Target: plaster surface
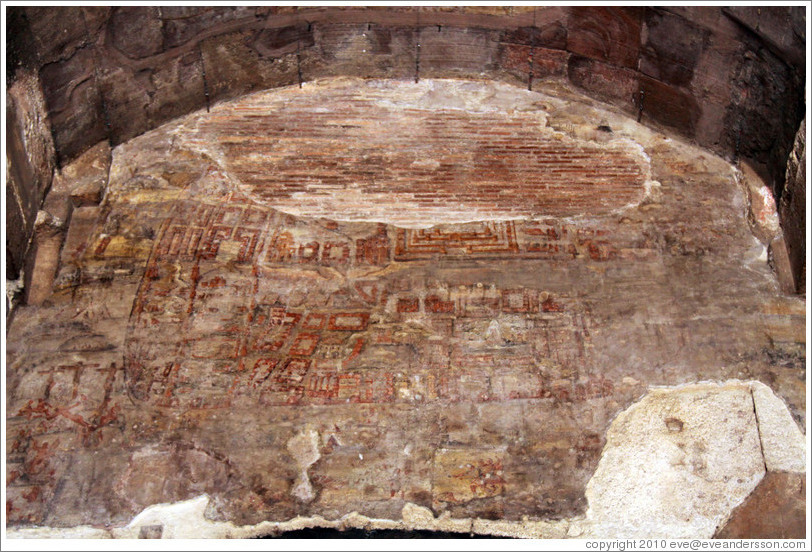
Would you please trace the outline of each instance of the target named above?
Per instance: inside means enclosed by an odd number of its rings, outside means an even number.
[[[425,530],[527,538],[635,538],[710,538],[715,532],[727,538],[748,538],[748,524],[756,526],[762,538],[804,538],[798,527],[786,524],[784,516],[797,525],[804,512],[777,512],[769,502],[786,498],[793,501],[778,506],[799,508],[798,491],[788,494],[779,485],[789,477],[790,484],[803,485],[806,470],[765,472],[766,458],[758,436],[787,429],[779,415],[788,412],[786,405],[761,383],[732,381],[654,389],[618,416],[611,426],[599,466],[586,488],[590,507],[586,515],[552,521],[518,521],[453,518],[445,514],[437,518],[429,508],[406,502],[398,520],[373,519],[353,512],[333,521],[316,516],[245,526],[213,520],[206,514],[212,500],[206,495],[175,503],[152,505],[134,517],[126,526],[109,530],[88,527],[11,529],[10,538],[247,538],[279,534],[307,528]],[[783,443],[788,460],[803,462],[805,439],[800,435]],[[294,437],[288,447],[306,450],[313,461],[316,435],[312,430]],[[743,504],[768,472],[768,490],[751,496],[761,511],[752,511],[753,505]],[[756,389],[761,406],[776,412],[776,417],[756,420],[754,405]],[[751,519],[777,513],[781,519],[780,528],[793,534],[774,533],[775,524]],[[298,479],[292,492],[301,493]],[[734,512],[733,523],[724,524]]]
[[[760,225],[740,170],[709,153],[649,129],[566,88],[550,95],[471,81],[403,81],[327,80],[243,98],[182,118],[114,148],[103,188],[90,194],[78,175],[63,183],[73,209],[51,287],[39,305],[18,308],[8,334],[7,518],[12,528],[108,527],[112,535],[184,536],[171,511],[217,528],[212,535],[313,526],[399,526],[538,536],[631,535],[636,511],[652,507],[659,517],[634,529],[646,534],[709,536],[769,469],[800,469],[806,400],[804,299],[783,295],[767,257],[769,226]],[[462,152],[457,144],[475,144],[486,113],[488,131],[501,133],[507,152]],[[732,379],[762,384],[724,384],[667,396],[650,388]],[[640,454],[628,465],[642,476],[622,483],[609,467],[631,447]],[[644,497],[657,507],[621,498],[631,483],[663,489]],[[386,123],[338,133],[329,118],[341,127],[366,119]],[[573,175],[556,188],[543,185],[556,168]],[[595,194],[576,194],[572,182],[590,183]],[[551,162],[552,172],[525,164],[531,158]],[[592,182],[593,167],[603,167],[612,177]],[[87,167],[107,167],[102,150],[95,159]],[[439,180],[451,158],[451,181]],[[315,155],[295,158],[294,146]],[[669,505],[666,489],[681,490]],[[414,197],[433,193],[428,205]]]

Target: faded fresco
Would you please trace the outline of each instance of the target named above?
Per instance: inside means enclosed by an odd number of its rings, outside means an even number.
[[[318,515],[333,520],[352,512],[397,521],[409,502],[450,518],[514,521],[567,520],[587,513],[587,484],[596,472],[613,419],[655,387],[704,381],[759,380],[787,403],[793,420],[805,430],[804,301],[781,294],[766,246],[777,231],[774,205],[752,201],[761,184],[754,177],[707,153],[566,92],[558,98],[493,83],[445,80],[408,82],[331,79],[244,97],[188,116],[114,148],[96,147],[82,158],[79,171],[63,170],[51,192],[73,205],[61,250],[38,257],[40,275],[53,271],[40,305],[18,308],[7,338],[7,522],[59,526],[124,524],[147,506],[209,495],[208,518],[240,525]],[[663,411],[650,438],[690,430],[688,419]],[[752,416],[752,398],[739,390],[729,415]],[[701,472],[706,452],[693,449],[684,469]]]

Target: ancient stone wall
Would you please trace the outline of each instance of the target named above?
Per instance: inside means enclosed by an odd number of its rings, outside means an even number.
[[[661,125],[729,157],[750,158],[779,184],[784,178],[784,163],[803,112],[804,52],[804,20],[802,7],[748,8],[618,8],[614,7],[528,8],[360,8],[209,7],[27,8],[23,12],[36,42],[38,62],[59,152],[69,159],[105,137],[117,144],[189,111],[249,92],[335,75],[410,79],[438,77],[493,78],[530,87],[538,80],[565,79],[591,95],[618,106],[646,122]]]
[[[569,82],[593,97],[617,106],[643,122],[673,131],[733,160],[746,159],[768,183],[777,201],[783,192],[787,158],[803,112],[805,30],[803,7],[735,8],[506,7],[474,8],[116,7],[12,8],[14,57],[41,76],[58,157],[70,160],[102,139],[116,145],[185,113],[254,91],[339,75],[407,79],[454,77],[496,79],[530,88],[549,81]]]
[[[803,472],[806,411],[804,300],[782,295],[765,249],[777,228],[774,203],[755,204],[765,183],[704,150],[650,129],[574,91],[556,87],[554,96],[499,83],[467,80],[366,80],[341,77],[245,96],[184,117],[113,148],[102,142],[62,169],[45,203],[74,206],[63,244],[38,257],[37,301],[20,308],[7,337],[7,517],[20,536],[38,525],[117,537],[257,535],[310,526],[416,528],[540,537],[711,536],[770,472]],[[797,517],[797,485],[785,486]]]
[[[805,215],[807,178],[806,167],[806,120],[801,125],[796,136],[793,148],[788,160],[786,178],[784,188],[779,205],[779,213],[781,220],[794,280],[793,284],[798,292],[804,292],[806,285],[806,219]]]
[[[7,123],[5,131],[7,164],[5,177],[6,211],[6,242],[5,247],[7,263],[6,280],[17,280],[25,271],[26,259],[32,255],[32,240],[37,224],[39,210],[50,187],[56,161],[44,97],[36,74],[22,69],[8,89],[6,99],[6,111]]]
[[[20,537],[47,525],[51,534],[124,537],[253,536],[315,526],[421,529],[542,537],[803,536],[806,400],[804,298],[791,295],[805,286],[804,8],[542,7],[423,8],[165,7],[30,7],[10,9],[7,151],[7,274],[24,300],[8,330],[6,518]],[[754,523],[763,511],[786,511],[780,522]]]

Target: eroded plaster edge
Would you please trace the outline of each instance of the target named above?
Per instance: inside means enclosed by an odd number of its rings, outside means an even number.
[[[143,531],[160,527],[159,538],[179,538],[238,539],[280,535],[290,531],[314,528],[344,530],[351,529],[374,530],[419,530],[529,538],[565,538],[570,524],[570,520],[554,521],[530,521],[518,522],[485,520],[470,518],[435,517],[428,508],[409,503],[404,504],[401,520],[393,520],[372,518],[353,512],[334,520],[318,516],[298,516],[287,521],[275,522],[265,521],[255,525],[236,526],[231,522],[212,521],[206,518],[205,513],[212,499],[204,494],[185,501],[150,506],[140,513],[126,527],[106,529],[83,526],[68,528],[44,527],[9,528],[6,536],[11,539],[60,539],[69,538],[124,539],[143,538]]]

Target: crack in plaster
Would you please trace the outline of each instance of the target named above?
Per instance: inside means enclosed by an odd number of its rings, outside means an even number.
[[[756,406],[756,403],[752,387],[750,389],[750,396],[753,410],[753,414],[755,419],[756,425],[756,429],[758,430],[759,444],[759,449],[760,449],[763,467],[765,472],[768,471],[764,451],[764,442],[760,425],[759,421],[758,410]]]

